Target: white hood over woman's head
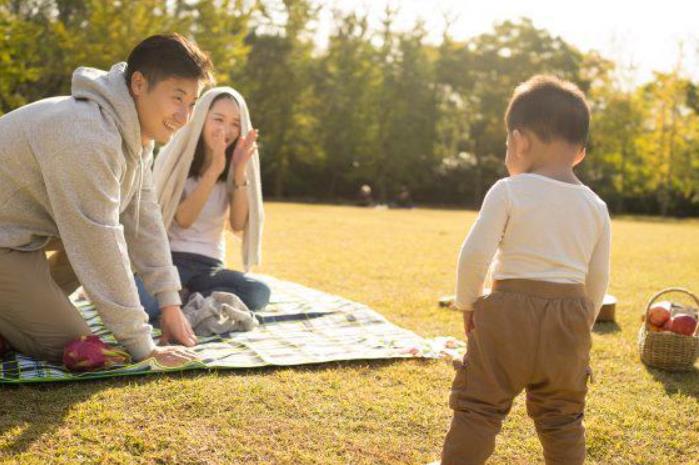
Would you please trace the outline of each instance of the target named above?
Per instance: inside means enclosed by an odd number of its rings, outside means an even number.
[[[240,137],[245,136],[252,128],[250,116],[245,99],[235,89],[228,87],[217,87],[209,90],[202,95],[197,102],[190,122],[178,132],[168,144],[164,146],[156,158],[154,166],[154,182],[166,230],[170,227],[181,199],[185,184],[194,156],[195,150],[209,110],[215,98],[222,94],[228,94],[237,102],[240,113]],[[249,215],[242,242],[242,260],[245,271],[261,262],[261,240],[264,215],[262,198],[259,155],[256,150],[247,165],[248,186],[245,191],[248,197]],[[231,193],[233,188],[233,170],[231,166],[228,173],[227,184]]]

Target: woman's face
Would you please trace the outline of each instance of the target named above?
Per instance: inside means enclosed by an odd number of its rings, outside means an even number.
[[[214,145],[212,141],[215,134],[222,132],[225,137],[226,148],[240,136],[240,111],[236,102],[231,98],[226,97],[218,100],[214,103],[208,112],[202,132],[207,149],[212,150]]]

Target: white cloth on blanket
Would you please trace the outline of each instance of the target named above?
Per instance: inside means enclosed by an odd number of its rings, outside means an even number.
[[[197,145],[209,110],[214,98],[221,94],[230,94],[238,104],[240,112],[240,136],[245,136],[252,128],[249,112],[245,99],[235,90],[229,87],[216,87],[205,92],[198,100],[191,120],[186,126],[179,130],[170,142],[164,146],[156,158],[153,170],[153,179],[165,227],[169,229],[179,205]],[[242,247],[242,263],[246,272],[261,262],[261,240],[264,215],[262,199],[259,155],[256,150],[247,165],[248,184],[246,191],[248,198],[248,220],[243,234]],[[233,177],[234,169],[229,169],[227,184],[230,193],[234,183]]]
[[[189,298],[188,302],[182,309],[183,313],[188,320],[193,330],[197,336],[209,336],[238,331],[250,331],[259,325],[258,320],[239,297],[232,293],[216,291],[206,298],[201,293],[193,293]]]

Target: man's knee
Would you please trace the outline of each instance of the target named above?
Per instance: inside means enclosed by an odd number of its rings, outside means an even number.
[[[68,334],[61,336],[57,335],[42,337],[13,333],[15,334],[2,334],[8,341],[11,348],[25,355],[35,359],[57,363],[62,363],[64,348],[67,343],[85,334]]]

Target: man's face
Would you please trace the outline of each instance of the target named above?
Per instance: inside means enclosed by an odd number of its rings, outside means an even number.
[[[145,77],[138,71],[133,74],[131,86],[139,118],[142,140],[144,145],[153,140],[161,144],[167,143],[176,131],[186,124],[190,118],[197,98],[201,90],[202,85],[200,81],[194,78],[171,77],[160,80],[154,85],[150,85]]]

